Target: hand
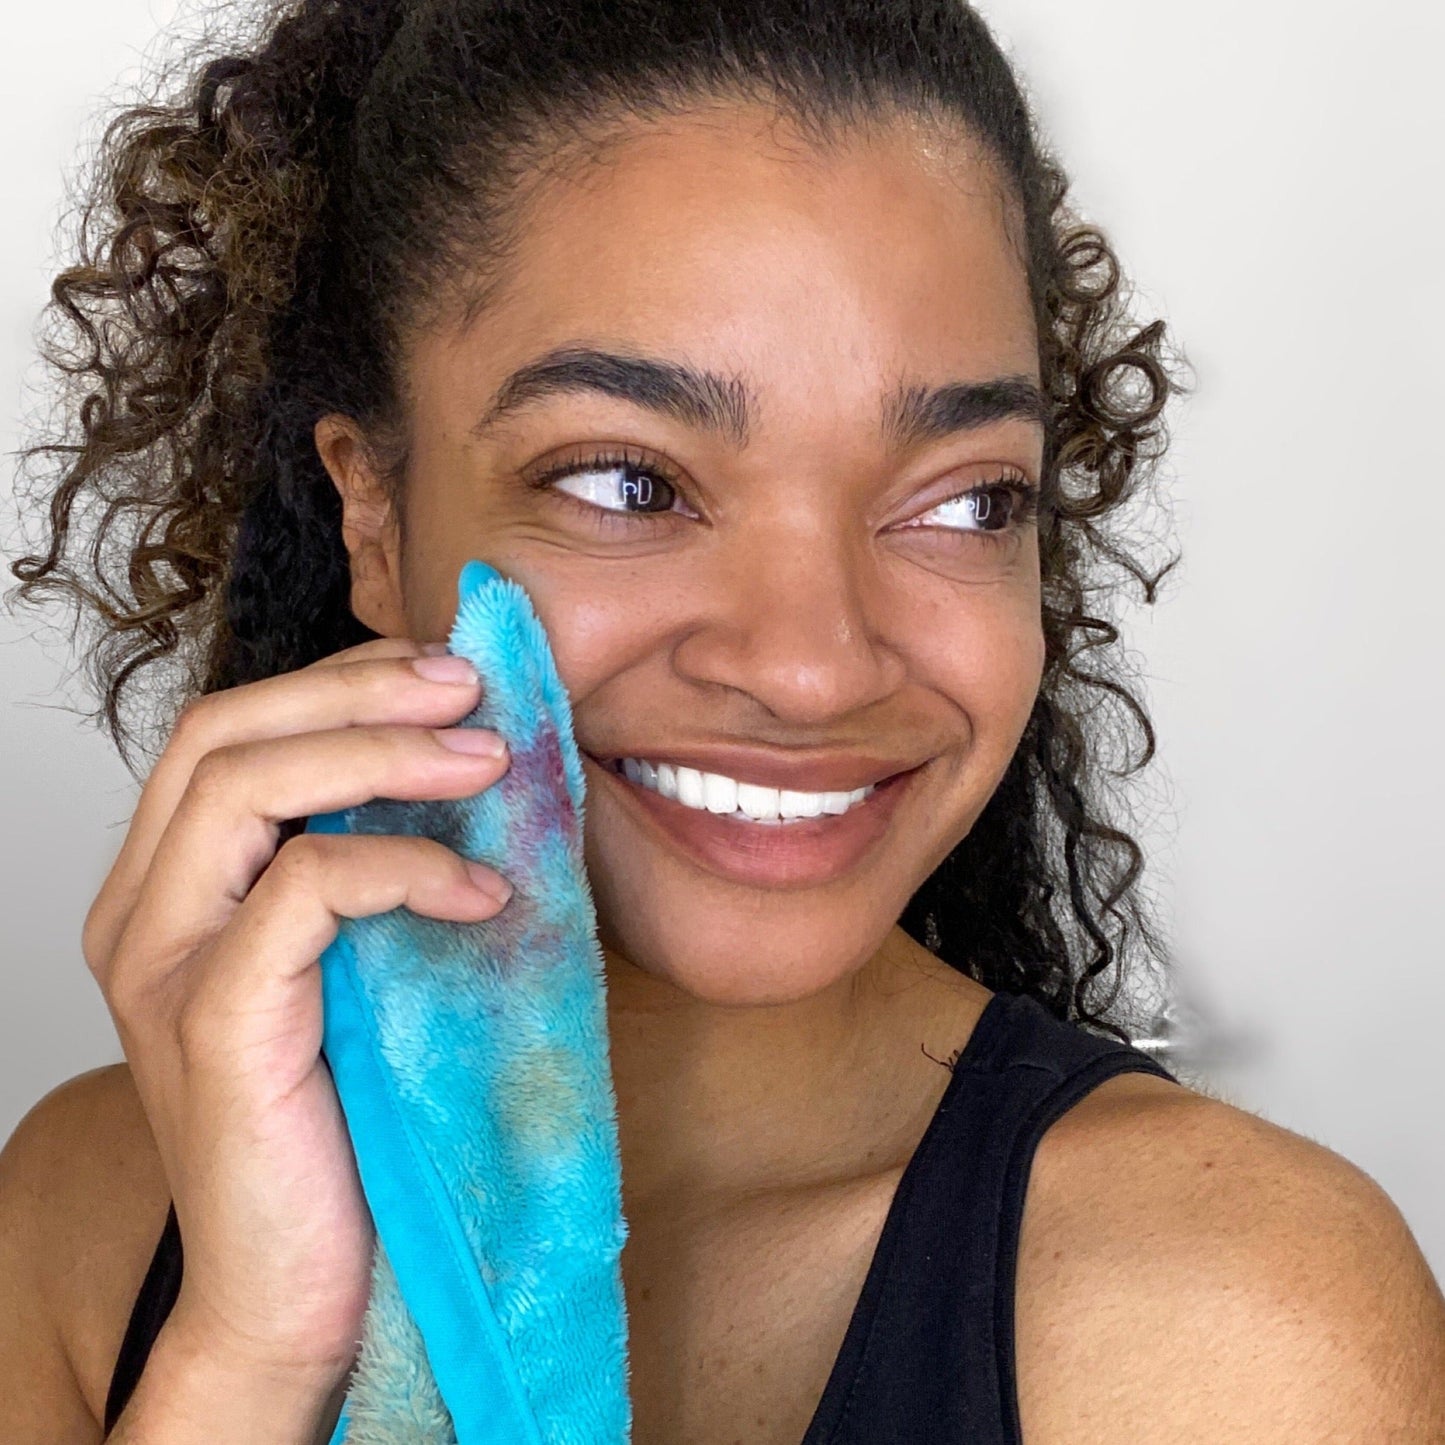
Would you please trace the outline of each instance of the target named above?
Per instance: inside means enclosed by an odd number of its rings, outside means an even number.
[[[197,699],[186,707],[144,788],[120,853],[84,921],[83,953],[105,996],[155,1138],[183,1234],[186,1267],[174,1314],[187,1332],[266,1372],[292,1367],[338,1379],[352,1367],[368,1298],[375,1235],[335,1087],[320,1051],[323,1031],[320,955],[337,933],[339,917],[365,917],[401,906],[435,918],[474,922],[499,913],[506,886],[497,874],[433,840],[415,837],[299,834],[280,844],[281,822],[385,797],[410,800],[467,797],[498,781],[508,760],[448,749],[432,730],[454,724],[477,706],[481,683],[427,680],[412,667],[423,649],[411,640],[379,639],[339,652],[306,668]],[[469,727],[450,735],[496,737]]]

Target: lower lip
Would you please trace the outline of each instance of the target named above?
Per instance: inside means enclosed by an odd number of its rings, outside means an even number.
[[[756,824],[688,807],[629,780],[599,762],[595,766],[649,823],[704,869],[740,883],[778,888],[812,886],[827,882],[856,867],[885,833],[895,810],[922,765],[878,784],[870,796],[841,815],[826,815],[773,826]]]

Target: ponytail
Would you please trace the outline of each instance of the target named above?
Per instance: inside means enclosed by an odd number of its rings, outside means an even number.
[[[308,370],[292,341],[307,330],[305,321],[333,235],[338,196],[346,190],[354,113],[403,16],[401,0],[320,0],[279,25],[266,49],[249,62],[226,57],[204,70],[197,112],[201,126],[234,123],[268,174],[275,203],[267,211],[284,239],[275,258],[276,301],[264,314],[265,366],[240,429],[256,439],[236,478],[240,509],[208,671],[200,686],[207,693],[293,669],[374,635],[351,613],[349,565],[342,541],[340,501],[311,443],[315,423],[327,402],[296,383]],[[228,87],[224,116],[214,116],[214,98],[221,84]]]
[[[164,724],[190,696],[285,670],[372,635],[351,616],[337,499],[309,440],[314,417],[278,387],[278,362],[297,295],[298,270],[325,223],[329,190],[343,176],[354,109],[403,16],[401,0],[308,0],[274,26],[267,43],[252,54],[226,54],[206,62],[179,100],[127,109],[107,126],[95,160],[97,181],[79,217],[77,262],[55,277],[44,349],[80,439],[43,442],[21,453],[26,466],[45,456],[65,459],[67,469],[47,508],[53,529],[46,555],[22,557],[11,567],[28,602],[51,592],[93,611],[102,628],[86,663],[108,727],[129,767],[135,734],[119,710],[123,688],[147,665],[173,655],[186,634],[209,636],[212,645],[154,702]],[[90,555],[94,578],[64,556],[77,503],[94,498],[104,508]]]

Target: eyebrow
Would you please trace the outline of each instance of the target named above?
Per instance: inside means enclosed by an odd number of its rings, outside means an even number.
[[[901,384],[885,401],[882,426],[885,437],[899,450],[1006,420],[1022,420],[1046,429],[1049,411],[1045,396],[1037,383],[1025,375],[1007,375],[980,381],[956,381],[934,386]]]
[[[715,431],[740,448],[746,444],[751,424],[748,391],[740,377],[727,377],[678,362],[585,346],[556,347],[514,371],[501,384],[492,401],[472,430],[477,435],[502,419],[543,398],[559,394],[596,393],[627,402],[699,429]]]
[[[587,346],[557,346],[510,373],[472,429],[474,436],[530,405],[553,395],[593,393],[620,400],[699,429],[713,431],[740,449],[747,445],[757,402],[744,378],[696,368],[685,363]],[[1009,375],[978,381],[956,381],[935,385],[901,384],[884,399],[879,427],[888,442],[901,449],[1013,418],[1044,426],[1049,410],[1040,386],[1027,376]]]

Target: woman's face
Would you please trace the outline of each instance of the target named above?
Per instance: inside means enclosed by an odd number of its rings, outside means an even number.
[[[405,553],[379,534],[369,562],[351,534],[356,613],[377,632],[426,640],[448,634],[461,564],[479,557],[526,587],[547,630],[570,698],[587,781],[585,848],[604,946],[647,973],[709,1003],[787,1003],[844,980],[875,954],[915,890],[972,826],[1010,762],[1038,691],[1043,659],[1036,531],[1011,483],[1038,486],[1044,434],[1026,399],[1038,380],[1037,345],[1023,269],[993,177],[957,142],[903,124],[821,156],[764,112],[736,105],[634,132],[592,169],[536,193],[504,289],[478,318],[414,337],[405,361],[412,407]],[[911,769],[853,812],[799,825],[739,822],[651,794],[598,761],[622,757],[684,762],[749,783],[838,792]],[[966,384],[1013,381],[979,398]]]

